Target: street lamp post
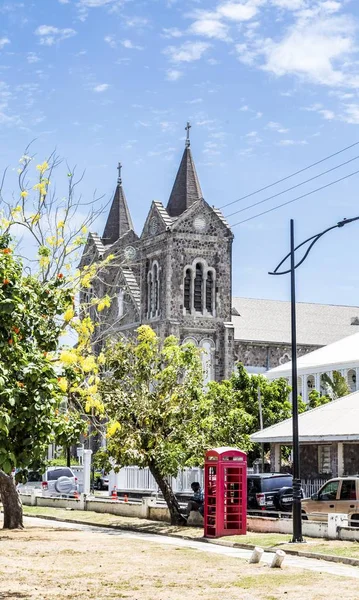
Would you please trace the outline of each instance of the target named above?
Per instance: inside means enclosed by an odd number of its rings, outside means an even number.
[[[342,227],[349,223],[359,220],[359,217],[348,219],[339,222],[335,225],[309,238],[297,246],[295,246],[294,233],[294,222],[291,218],[290,225],[290,251],[279,264],[274,271],[269,273],[271,275],[284,275],[290,273],[291,277],[291,323],[292,357],[292,432],[293,440],[292,444],[293,448],[293,532],[292,543],[298,543],[303,542],[302,531],[301,498],[300,464],[299,443],[298,418],[298,397],[297,374],[297,353],[296,330],[296,296],[295,271],[306,259],[316,242],[325,234],[333,229]],[[309,245],[302,259],[295,265],[295,252],[309,242]],[[288,258],[290,258],[290,269],[283,271],[278,270]]]

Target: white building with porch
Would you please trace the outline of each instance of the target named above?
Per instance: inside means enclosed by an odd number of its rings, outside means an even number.
[[[308,480],[325,479],[332,477],[358,475],[359,471],[359,392],[355,392],[319,407],[300,414],[298,420],[301,470],[301,477]],[[257,432],[250,437],[251,441],[261,443],[269,443],[271,447],[271,468],[276,472],[280,472],[282,468],[282,458],[281,446],[292,446],[292,419],[288,419],[277,424]]]
[[[316,390],[320,393],[325,393],[326,390],[323,375],[328,375],[331,379],[334,371],[339,372],[345,379],[349,387],[352,392],[359,390],[359,332],[300,357],[297,362],[298,370],[298,392],[307,404],[309,395],[312,390]],[[273,380],[283,377],[288,380],[290,386],[292,382],[291,372],[292,366],[291,361],[269,370],[265,374],[268,379]]]

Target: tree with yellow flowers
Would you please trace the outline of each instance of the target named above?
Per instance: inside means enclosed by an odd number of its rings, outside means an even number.
[[[84,214],[85,206],[76,196],[75,191],[83,176],[76,178],[74,170],[67,169],[67,194],[59,199],[54,190],[53,175],[60,162],[55,155],[32,169],[33,159],[26,153],[21,159],[18,171],[19,190],[17,199],[12,203],[1,197],[3,210],[0,220],[0,495],[4,510],[4,528],[22,528],[22,507],[15,487],[13,474],[16,469],[16,480],[25,479],[29,469],[44,469],[46,452],[49,443],[75,443],[88,427],[86,412],[93,411],[100,415],[102,408],[98,392],[99,376],[99,361],[93,353],[91,343],[95,328],[86,311],[80,315],[75,305],[79,289],[90,286],[97,273],[113,258],[109,256],[101,265],[89,262],[81,271],[74,267],[81,248],[85,242],[87,229],[100,213],[101,209],[95,207],[96,198],[87,205],[88,213],[79,224],[78,213]],[[110,297],[92,299],[91,303],[100,311],[110,304]],[[25,232],[26,257],[22,257],[23,252],[20,238],[12,238],[12,232]],[[65,336],[73,340],[77,344],[61,344]],[[34,172],[37,176],[31,181]]]

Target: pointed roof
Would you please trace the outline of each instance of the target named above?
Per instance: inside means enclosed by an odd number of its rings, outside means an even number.
[[[167,206],[167,212],[172,217],[177,217],[190,207],[194,203],[203,197],[194,162],[190,148],[189,132],[190,124],[188,123],[186,128],[187,132],[186,146],[182,158],[172,191]]]
[[[108,245],[114,243],[127,232],[134,229],[129,209],[122,185],[121,172],[122,165],[120,163],[118,167],[119,173],[117,185],[113,200],[102,238],[103,244]]]

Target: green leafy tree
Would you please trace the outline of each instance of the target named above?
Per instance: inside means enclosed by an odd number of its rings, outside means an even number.
[[[331,401],[332,400],[329,396],[325,395],[321,395],[317,390],[312,390],[309,395],[309,400],[306,409],[307,410],[313,409],[323,405]]]
[[[68,173],[67,194],[61,198],[56,197],[55,187],[49,188],[53,171],[60,163],[54,156],[36,167],[37,176],[34,182],[30,171],[32,158],[26,155],[21,159],[18,171],[19,190],[9,203],[1,194],[0,235],[0,495],[4,510],[4,528],[22,527],[22,507],[11,475],[16,468],[16,480],[25,479],[28,469],[43,469],[48,443],[73,442],[88,425],[82,414],[94,409],[101,412],[97,389],[98,379],[98,364],[90,345],[95,328],[85,309],[84,315],[76,315],[75,298],[81,288],[89,288],[98,271],[111,260],[111,255],[99,265],[89,258],[82,270],[76,271],[74,265],[78,259],[79,248],[85,244],[87,227],[100,212],[91,208],[81,225],[74,217],[86,204],[75,198],[75,189],[82,177],[76,181],[74,173]],[[99,312],[111,303],[109,298],[91,298],[91,306]],[[26,253],[21,250],[21,240],[11,240],[10,232],[22,230],[26,237]],[[76,343],[76,348],[61,346],[61,341],[68,334]],[[67,402],[69,409],[64,415],[60,407]],[[19,258],[22,252],[27,258]]]
[[[340,398],[350,393],[350,389],[346,380],[338,371],[333,371],[332,378],[327,374],[322,374],[322,379],[326,388],[327,395],[334,399]]]
[[[191,344],[180,345],[175,337],[168,337],[162,344],[151,327],[142,326],[137,329],[137,337],[133,339],[121,339],[115,343],[111,342],[105,351],[104,372],[100,387],[105,413],[109,419],[107,431],[108,443],[107,452],[115,461],[119,467],[134,465],[149,468],[169,508],[172,524],[184,523],[177,500],[171,486],[169,476],[175,476],[184,465],[194,463],[203,453],[204,438],[201,434],[203,383],[202,367],[198,350]]]

